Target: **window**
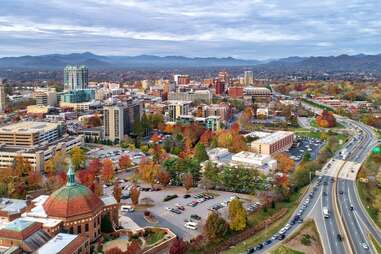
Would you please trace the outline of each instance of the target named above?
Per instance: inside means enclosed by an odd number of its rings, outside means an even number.
[[[88,232],[89,230],[89,224],[85,224],[85,232]]]
[[[81,225],[78,225],[77,229],[77,233],[80,234],[81,232]]]
[[[74,232],[73,227],[71,227],[69,231],[71,235],[72,233],[73,235],[73,230]]]

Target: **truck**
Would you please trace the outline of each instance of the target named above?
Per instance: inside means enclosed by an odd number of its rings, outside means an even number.
[[[330,215],[329,211],[327,207],[323,207],[323,210],[322,208],[324,218],[329,218],[330,216]]]

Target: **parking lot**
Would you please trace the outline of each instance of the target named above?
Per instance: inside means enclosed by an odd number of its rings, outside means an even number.
[[[139,150],[135,150],[133,151],[116,147],[113,147],[104,146],[97,148],[93,149],[86,153],[89,158],[97,158],[101,160],[106,159],[106,158],[111,159],[114,164],[118,164],[119,158],[123,155],[128,155],[131,159],[134,164],[135,165],[139,164],[142,158],[146,156],[144,153]]]
[[[303,158],[306,153],[310,153],[311,157],[312,160],[316,159],[317,156],[319,151],[325,143],[322,140],[313,138],[297,136],[295,144],[290,148],[288,152],[290,156],[290,158],[296,161],[296,162],[300,162]]]
[[[140,199],[148,197],[154,201],[155,206],[145,209],[154,214],[159,223],[160,226],[167,227],[174,231],[178,236],[188,240],[200,234],[207,217],[213,206],[215,207],[215,211],[217,212],[227,220],[228,212],[227,205],[232,199],[237,197],[243,201],[245,208],[251,205],[252,206],[251,211],[255,210],[253,207],[255,206],[259,208],[259,202],[253,196],[242,194],[237,194],[228,192],[216,191],[207,192],[204,190],[194,188],[189,194],[181,187],[170,187],[159,191],[141,191]],[[151,225],[144,219],[143,211],[137,211],[129,213],[121,212],[126,216],[131,217],[138,225],[142,227]],[[175,194],[178,196],[168,201],[163,201],[166,196]],[[196,229],[186,228],[185,225],[188,222],[194,222],[190,224],[196,225]],[[130,203],[130,199],[122,200],[122,203]],[[123,194],[129,194],[125,190]]]

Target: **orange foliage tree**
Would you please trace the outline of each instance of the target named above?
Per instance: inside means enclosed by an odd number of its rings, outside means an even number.
[[[284,153],[280,153],[275,156],[275,158],[277,161],[278,165],[278,169],[282,171],[284,174],[288,174],[294,168],[295,164],[294,160],[290,159],[288,155]]]
[[[155,183],[160,169],[160,165],[149,159],[145,158],[143,158],[139,166],[138,173],[141,179],[146,182],[150,184],[153,187]]]
[[[114,170],[113,162],[109,159],[104,159],[103,162],[103,171],[102,173],[104,181],[110,183],[114,175],[115,171]]]
[[[122,169],[126,169],[132,165],[132,161],[128,155],[122,155],[119,159],[119,168]]]
[[[323,128],[331,128],[335,126],[336,124],[336,120],[332,112],[326,111],[328,110],[323,110],[321,114],[316,117],[316,121],[317,125]]]

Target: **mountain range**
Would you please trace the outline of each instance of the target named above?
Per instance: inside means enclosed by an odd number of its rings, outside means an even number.
[[[197,57],[195,58],[191,58],[180,56],[167,56],[163,57],[150,55],[130,56],[101,56],[88,52],[83,53],[61,54],[55,54],[36,56],[4,57],[0,59],[0,68],[33,69],[61,69],[70,64],[86,65],[91,69],[109,69],[132,68],[138,68],[161,67],[169,68],[184,67],[205,67],[244,66],[251,66],[260,63],[260,61],[254,60],[242,60],[229,57],[225,58],[216,58],[212,57],[204,58]]]
[[[348,55],[312,57],[291,57],[265,61],[255,60],[246,60],[229,57],[223,58],[208,57],[204,58],[198,57],[192,58],[180,56],[155,56],[151,55],[129,56],[103,56],[94,54],[89,52],[84,53],[56,54],[33,56],[7,57],[0,58],[0,69],[8,69],[53,70],[62,70],[66,65],[73,64],[82,64],[86,65],[91,69],[115,69],[154,68],[170,68],[193,67],[235,67],[239,66],[246,67],[250,67],[259,71],[263,71],[274,72],[278,71],[285,72],[368,72],[381,73],[381,54],[375,55],[367,55],[363,54],[355,55]]]

